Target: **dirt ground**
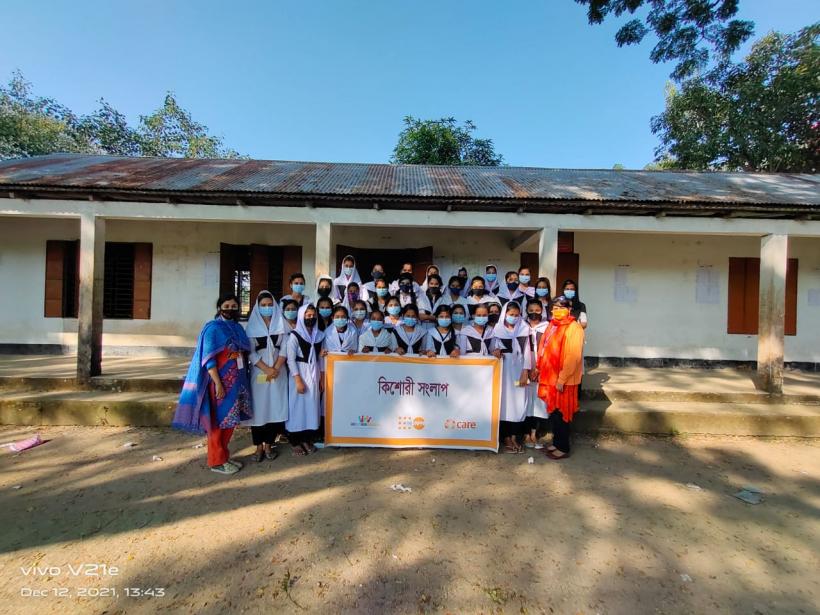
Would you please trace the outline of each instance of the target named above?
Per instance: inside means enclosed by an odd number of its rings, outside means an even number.
[[[508,455],[455,451],[356,449],[327,449],[300,460],[283,453],[277,461],[254,464],[248,432],[237,433],[232,448],[247,467],[231,478],[208,472],[198,438],[163,429],[41,427],[46,444],[18,455],[0,448],[0,613],[199,613],[219,615],[232,612],[637,614],[642,613],[817,613],[820,596],[820,442],[718,438],[578,438],[572,459],[555,463],[538,454]],[[749,505],[731,495],[749,483],[765,491],[763,504]],[[0,443],[28,437],[35,428],[0,428]],[[412,488],[412,493],[396,493],[389,488],[397,482]]]

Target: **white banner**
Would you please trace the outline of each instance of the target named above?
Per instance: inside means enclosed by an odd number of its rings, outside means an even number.
[[[326,444],[336,446],[412,447],[497,450],[500,401],[501,363],[493,357],[469,358],[430,358],[359,354],[351,356],[333,353],[326,357],[327,386],[326,393]]]

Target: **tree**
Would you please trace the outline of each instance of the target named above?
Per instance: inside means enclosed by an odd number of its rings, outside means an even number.
[[[713,59],[719,64],[729,61],[731,55],[753,34],[754,24],[750,21],[731,19],[737,14],[739,0],[575,0],[580,4],[588,6],[587,15],[590,24],[601,24],[610,14],[619,17],[627,13],[633,15],[644,7],[648,9],[643,18],[636,17],[626,22],[616,33],[615,40],[619,47],[641,43],[651,29],[659,40],[649,55],[654,64],[673,60],[676,64],[671,76],[676,81],[682,81],[704,70]]]
[[[191,114],[180,106],[172,93],[166,95],[163,105],[149,116],[141,116],[137,128],[131,127],[124,116],[103,99],[99,101],[99,108],[89,115],[79,116],[53,99],[33,96],[32,87],[17,70],[6,87],[0,86],[0,159],[33,156],[61,152],[139,156],[184,157],[204,158],[209,157],[235,158],[239,156],[234,150],[225,148],[221,138],[209,135],[207,127],[193,120]]]
[[[400,134],[391,159],[391,163],[410,164],[495,166],[503,164],[503,156],[495,152],[492,139],[475,139],[472,134],[477,128],[469,119],[459,126],[453,117],[436,120],[421,120],[408,115],[404,119],[405,126]]]
[[[652,119],[651,129],[662,141],[655,153],[658,160],[665,160],[676,168],[745,171],[796,172],[816,173],[820,165],[820,22],[792,34],[771,33],[757,41],[743,62],[714,68],[701,78],[689,80],[679,88],[668,86],[665,111]]]

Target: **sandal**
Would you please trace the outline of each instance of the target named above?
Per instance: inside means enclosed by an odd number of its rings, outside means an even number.
[[[226,462],[227,463],[217,466],[210,467],[211,472],[219,473],[225,475],[231,475],[237,473],[240,469],[234,465],[230,463]]]
[[[503,450],[504,453],[509,454],[516,454],[519,452],[515,447],[507,446],[509,445],[504,445]]]
[[[554,460],[562,460],[570,457],[570,454],[568,453],[563,454],[559,456],[555,455],[555,451],[547,451],[546,456],[551,459]]]
[[[310,454],[315,453],[319,450],[311,443],[303,443],[302,446],[306,454]]]
[[[266,453],[263,451],[258,451],[260,452],[255,452],[253,456],[253,460],[258,463],[258,462],[262,462],[266,457]]]
[[[278,450],[275,448],[271,448],[271,450],[267,451],[265,451],[265,458],[270,461],[274,460],[278,458],[279,454]]]
[[[303,448],[299,445],[296,445],[292,446],[292,452],[293,456],[297,457],[306,456],[307,454],[304,448]]]

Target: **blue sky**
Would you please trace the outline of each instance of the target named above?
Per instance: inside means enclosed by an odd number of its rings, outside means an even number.
[[[648,58],[652,43],[618,50],[613,39],[618,23],[588,26],[584,8],[571,0],[451,0],[242,1],[234,2],[165,0],[52,2],[7,0],[0,9],[4,31],[0,41],[0,79],[5,82],[18,67],[41,95],[53,96],[77,112],[90,112],[102,96],[133,120],[159,106],[166,91],[173,89],[182,105],[232,147],[254,158],[297,160],[388,162],[405,114],[426,118],[449,116],[475,121],[478,136],[492,138],[509,165],[607,169],[617,162],[636,169],[651,161],[657,141],[649,129],[649,119],[663,109],[664,89],[671,67],[652,64]],[[756,21],[756,37],[772,30],[794,31],[820,18],[818,0],[740,0],[741,17]]]

